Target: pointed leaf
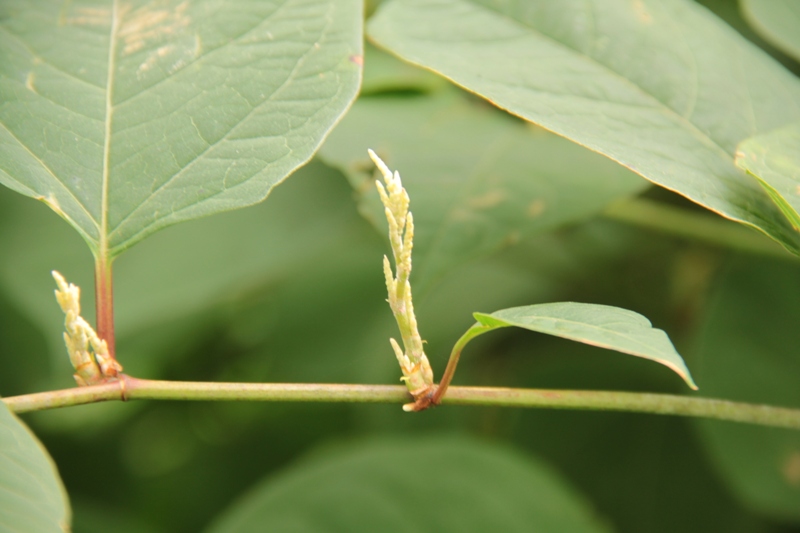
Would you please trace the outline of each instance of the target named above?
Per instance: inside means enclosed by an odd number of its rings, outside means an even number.
[[[505,309],[489,314],[473,313],[479,323],[472,327],[464,336],[468,340],[493,329],[512,326],[519,327],[645,358],[665,365],[680,375],[691,388],[698,389],[682,359],[663,330],[653,328],[649,320],[643,316],[632,311],[605,305],[568,302],[558,302]]]
[[[737,165],[756,177],[770,197],[796,230],[800,231],[800,121],[772,132],[750,138],[739,144],[736,156]]]
[[[360,0],[258,1],[220,1],[108,2],[99,6],[89,1],[32,3],[21,0],[2,4],[0,16],[0,183],[47,203],[78,230],[96,254],[115,255],[156,230],[173,223],[255,203],[263,199],[277,183],[308,160],[357,93],[360,74],[362,8]]]
[[[592,514],[585,502],[554,472],[539,462],[502,447],[461,438],[417,438],[360,443],[318,455],[263,483],[229,510],[209,531],[216,533],[237,533],[271,531],[312,532],[316,531],[477,533],[489,531],[555,533],[591,533],[607,531]]]
[[[674,191],[726,217],[759,229],[800,255],[800,238],[759,187],[734,165],[734,150],[740,140],[800,119],[800,81],[772,59],[693,1],[679,0],[673,2],[612,0],[554,2],[542,0],[407,0],[385,3],[368,25],[373,41],[410,61],[440,73],[499,106],[615,160],[653,182]]]
[[[745,17],[757,32],[766,40],[796,60],[800,61],[800,4],[795,0],[740,0],[741,9]]]
[[[375,149],[391,168],[399,171],[410,196],[415,225],[413,282],[417,290],[423,290],[458,266],[540,233],[590,217],[615,200],[638,193],[648,186],[647,182],[619,165],[563,139],[487,106],[456,91],[442,91],[432,95],[401,98],[389,96],[361,98],[327,140],[320,153],[325,161],[342,169],[359,195],[361,212],[382,229],[387,223],[374,184],[374,168],[367,155],[367,148]]]
[[[42,533],[70,531],[70,512],[68,499],[54,463],[42,445],[29,429],[12,413],[0,399],[0,533]]]

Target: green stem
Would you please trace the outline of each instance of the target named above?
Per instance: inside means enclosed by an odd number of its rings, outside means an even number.
[[[20,413],[112,400],[128,400],[141,399],[209,401],[218,400],[280,401],[379,403],[405,403],[412,399],[404,386],[339,384],[221,383],[159,381],[139,379],[123,375],[119,381],[84,387],[10,397],[3,400],[12,411]],[[441,400],[443,405],[465,405],[619,411],[699,417],[800,430],[800,409],[795,409],[695,397],[662,394],[592,391],[519,389],[481,387],[449,387],[447,396]]]
[[[607,207],[603,213],[607,218],[658,231],[745,252],[785,259],[797,259],[771,240],[746,227],[721,218],[651,200],[640,198],[633,198],[617,202]]]
[[[434,406],[440,404],[453,378],[462,352],[464,348],[471,340],[480,335],[496,328],[492,326],[488,326],[477,323],[472,326],[458,339],[453,348],[441,380],[432,396],[431,402]]]

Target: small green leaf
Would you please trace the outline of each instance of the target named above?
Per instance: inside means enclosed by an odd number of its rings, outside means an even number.
[[[605,305],[568,302],[558,302],[505,309],[489,314],[473,313],[479,323],[472,327],[465,335],[469,339],[493,329],[513,326],[560,337],[652,360],[668,367],[680,375],[693,390],[697,388],[682,358],[677,352],[664,331],[653,328],[645,317],[632,311]]]
[[[742,11],[746,19],[751,25],[763,38],[782,51],[791,56],[796,60],[800,61],[800,4],[795,0],[740,0]]]
[[[18,192],[44,201],[78,230],[97,256],[114,256],[155,231],[170,224],[256,203],[265,198],[272,188],[309,159],[355,97],[360,81],[362,45],[362,2],[358,0],[309,0],[304,2],[247,0],[132,2],[49,1],[35,3],[19,0],[0,5],[0,182]]]
[[[70,531],[70,511],[68,499],[54,463],[42,445],[29,429],[0,401],[0,533],[35,533],[66,532]]]
[[[778,130],[746,139],[737,147],[736,162],[738,166],[757,178],[767,193],[796,230],[800,231],[800,122],[796,122]]]
[[[418,438],[365,442],[324,452],[263,483],[233,506],[209,531],[214,533],[283,532],[363,532],[400,533],[424,532],[483,533],[489,531],[555,533],[598,533],[608,531],[595,517],[581,497],[547,466],[506,448],[463,438]]]
[[[374,42],[409,61],[438,72],[510,112],[609,157],[656,184],[679,193],[713,211],[766,233],[794,253],[800,255],[800,237],[762,190],[733,163],[736,145],[744,139],[800,119],[800,80],[695,2],[684,0],[665,2],[650,0],[603,0],[556,2],[545,0],[396,0],[383,4],[367,28]]]

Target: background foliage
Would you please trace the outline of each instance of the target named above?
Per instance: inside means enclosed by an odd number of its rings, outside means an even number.
[[[742,165],[780,193],[783,204],[737,167],[736,146],[743,150],[791,150],[800,101],[797,25],[787,33],[781,26],[798,20],[791,1],[596,2],[594,30],[570,2],[394,1],[366,7],[371,40],[468,88],[472,93],[367,43],[360,94],[314,158],[273,191],[265,203],[171,226],[134,245],[114,262],[119,356],[130,375],[155,379],[296,382],[396,383],[399,373],[387,339],[396,331],[385,297],[380,258],[387,250],[366,147],[372,147],[404,176],[418,230],[413,281],[421,333],[438,376],[454,341],[474,322],[471,312],[559,300],[591,302],[633,309],[670,334],[705,396],[800,407],[795,326],[800,318],[800,264],[788,252],[746,253],[707,240],[723,235],[770,250],[767,237],[718,217],[636,174],[765,231],[787,248],[798,250],[791,182],[774,181],[763,168]],[[398,406],[136,402],[91,405],[25,416],[55,461],[70,498],[75,532],[255,531],[268,525],[280,531],[485,531],[488,522],[505,531],[563,531],[787,533],[800,530],[800,436],[795,432],[644,415],[450,407],[409,415]],[[133,160],[111,151],[115,179],[149,180],[168,176],[165,145],[191,162],[206,157],[205,142],[219,150],[251,149],[246,174],[253,188],[219,203],[196,202],[188,212],[164,199],[169,215],[143,219],[108,243],[115,253],[168,223],[255,202],[288,172],[309,159],[356,93],[361,19],[358,2],[276,2],[278,16],[198,1],[192,8],[226,32],[209,34],[221,45],[177,77],[167,69],[119,85],[138,94],[119,114],[139,121],[157,114],[167,139],[143,136],[110,136]],[[92,256],[81,237],[47,207],[4,188],[0,191],[0,394],[7,396],[72,385],[49,271],[56,268],[84,288],[84,306],[91,317]],[[692,394],[675,374],[649,362],[508,327],[469,344],[456,377],[457,384],[648,391]],[[276,119],[259,91],[284,87],[293,58],[338,20],[322,7],[347,3],[338,42],[341,61],[312,62]],[[77,90],[89,116],[60,116],[70,129],[104,140],[91,115],[106,104],[72,86],[77,81],[45,64],[34,80],[45,80],[47,106]],[[225,38],[257,23],[284,25],[282,53],[231,46]],[[9,57],[21,57],[13,33],[24,21],[5,9],[0,30],[0,90],[14,91]],[[214,95],[198,92],[205,122],[193,130],[169,110],[169,100],[194,101],[183,89],[206,85],[242,88]],[[618,213],[655,203],[681,215],[669,234],[648,229],[656,210],[630,225]],[[0,413],[0,459],[31,438],[10,413]],[[16,113],[45,112],[35,100],[16,107],[7,96],[0,104],[4,147],[12,125],[29,124]],[[212,189],[239,158],[224,152],[196,170]],[[496,80],[523,76],[538,83],[538,95],[496,86]],[[96,253],[103,238],[88,221],[74,222]],[[524,45],[492,51],[510,25]],[[315,68],[345,73],[337,83],[316,84]],[[619,90],[634,82],[651,88],[651,99]],[[16,161],[4,152],[2,182],[9,185]],[[331,23],[296,32],[302,17]],[[111,195],[123,214],[137,198]],[[663,62],[650,63],[630,50],[652,50]],[[58,484],[50,466],[39,471],[57,494]],[[592,149],[572,143],[522,119],[533,120]],[[302,105],[328,99],[321,117]],[[514,24],[535,14],[548,27]],[[51,507],[67,517],[63,502],[50,493]],[[627,77],[609,76],[609,65],[622,65]],[[142,165],[158,166],[165,176],[142,173]],[[693,217],[711,225],[703,240]],[[272,66],[241,65],[254,55]],[[92,158],[79,149],[69,164]],[[251,114],[235,102],[250,96]],[[153,49],[178,41],[163,35]],[[92,196],[85,204],[100,210],[103,202]],[[171,66],[185,59],[163,54]],[[47,465],[41,452],[30,461]]]

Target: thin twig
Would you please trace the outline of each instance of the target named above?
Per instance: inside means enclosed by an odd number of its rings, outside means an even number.
[[[140,399],[214,401],[287,401],[312,402],[389,403],[404,403],[412,399],[406,387],[398,385],[243,383],[183,382],[138,379],[123,375],[120,380],[97,385],[10,397],[2,400],[13,412],[22,413],[113,400],[135,400]],[[442,400],[442,405],[470,405],[638,412],[655,414],[699,417],[800,430],[800,409],[795,409],[697,397],[661,394],[620,392],[564,390],[551,390],[453,386],[449,388],[446,396]]]

